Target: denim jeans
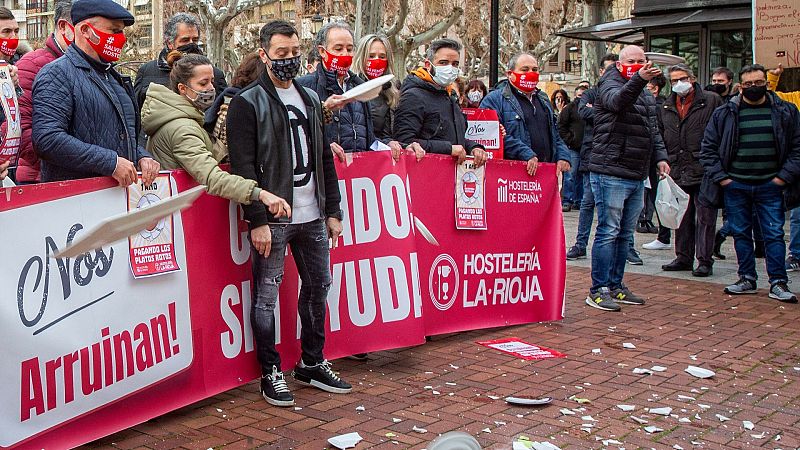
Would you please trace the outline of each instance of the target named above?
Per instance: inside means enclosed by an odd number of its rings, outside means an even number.
[[[275,348],[275,306],[278,299],[278,293],[284,272],[284,258],[287,245],[291,246],[292,253],[302,282],[298,300],[298,308],[301,324],[301,340],[302,358],[305,364],[316,364],[324,361],[323,350],[325,335],[326,304],[327,294],[331,284],[330,263],[327,229],[325,223],[321,218],[311,222],[299,224],[269,224],[272,234],[271,251],[267,257],[262,257],[251,245],[254,278],[251,320],[258,360],[263,374],[272,374],[272,366],[276,366],[280,369],[280,356]],[[284,302],[292,300],[284,298]]]
[[[571,170],[563,174],[562,190],[561,192],[562,200],[562,205],[568,205],[581,204],[584,193],[582,178],[584,174],[579,172],[580,160],[580,156],[579,152],[569,149]]]
[[[589,173],[582,173],[583,189],[583,197],[581,202],[576,239],[576,246],[584,250],[588,248],[588,242],[594,217],[595,207],[594,196],[593,196]]]
[[[612,290],[622,287],[625,266],[629,249],[632,245],[635,227],[643,205],[643,194],[644,188],[642,180],[632,180],[596,173],[590,173],[591,185],[598,217],[598,223],[592,251],[592,286],[591,291],[595,292],[602,287],[607,287]]]
[[[800,206],[791,210],[790,219],[790,232],[789,253],[794,257],[800,259]]]
[[[765,248],[766,266],[770,284],[780,281],[787,281],[785,262],[786,245],[784,239],[785,215],[783,197],[783,188],[770,181],[759,185],[751,185],[734,181],[723,188],[728,224],[734,239],[734,244],[739,266],[738,275],[752,280],[757,280],[754,250],[753,234],[754,214],[760,226]]]

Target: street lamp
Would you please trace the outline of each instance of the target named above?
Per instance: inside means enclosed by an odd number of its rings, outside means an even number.
[[[322,16],[317,12],[311,18],[313,34],[316,36],[319,31],[321,28],[324,20]]]

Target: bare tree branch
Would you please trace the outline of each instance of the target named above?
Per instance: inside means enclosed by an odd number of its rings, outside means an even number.
[[[406,42],[412,49],[428,43],[440,35],[446,32],[451,26],[455,24],[463,13],[463,9],[455,6],[448,16],[435,24],[427,30],[406,39]]]
[[[399,0],[399,6],[396,18],[392,26],[384,31],[387,37],[392,37],[398,35],[405,25],[408,14],[409,7],[408,0]]]

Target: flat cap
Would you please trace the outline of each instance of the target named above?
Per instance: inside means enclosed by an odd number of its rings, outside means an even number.
[[[76,24],[90,18],[100,16],[112,20],[120,20],[124,22],[125,26],[130,26],[134,24],[135,20],[132,14],[126,8],[112,0],[78,0],[73,2],[71,10],[71,15],[72,23]]]

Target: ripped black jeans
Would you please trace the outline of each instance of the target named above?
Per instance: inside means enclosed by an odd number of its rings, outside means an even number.
[[[291,246],[292,254],[296,263],[302,284],[298,300],[298,307],[301,324],[301,340],[302,358],[305,364],[312,365],[324,361],[323,352],[325,336],[326,300],[331,281],[330,268],[330,255],[327,230],[324,220],[318,219],[311,222],[299,224],[269,224],[272,234],[271,252],[267,257],[263,257],[251,246],[253,258],[253,300],[251,312],[251,320],[258,360],[263,374],[272,374],[272,366],[281,367],[280,356],[275,348],[276,331],[275,309],[279,288],[284,272],[284,259],[287,245]],[[283,298],[284,304],[292,299]],[[291,339],[290,335],[282,339]]]

